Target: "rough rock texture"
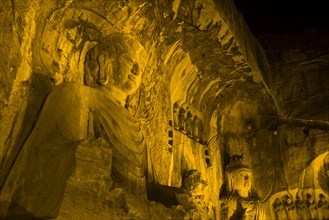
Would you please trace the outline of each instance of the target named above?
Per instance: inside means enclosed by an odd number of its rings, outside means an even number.
[[[328,49],[316,41],[313,47],[307,47],[304,41],[298,46],[281,48],[282,39],[276,44],[269,38],[270,45],[263,41],[270,64],[270,69],[264,51],[236,10],[232,0],[168,1],[148,1],[144,0],[114,1],[94,0],[90,1],[60,0],[48,1],[34,0],[29,2],[13,0],[0,4],[1,39],[0,92],[0,158],[1,214],[5,215],[4,204],[10,203],[11,193],[16,187],[6,181],[9,174],[15,175],[12,164],[18,164],[22,145],[33,128],[41,106],[50,90],[61,83],[73,81],[83,85],[85,54],[103,37],[115,32],[123,32],[131,35],[143,45],[149,57],[148,65],[143,76],[141,89],[130,97],[126,104],[127,110],[139,120],[147,145],[150,181],[170,187],[180,188],[184,191],[177,194],[179,206],[168,208],[159,203],[131,194],[110,178],[111,168],[111,150],[103,146],[92,146],[83,142],[76,150],[76,171],[68,181],[59,219],[85,218],[89,219],[114,217],[119,219],[152,218],[219,218],[219,194],[225,180],[225,168],[229,165],[231,158],[243,155],[244,160],[253,171],[253,188],[258,194],[268,216],[278,217],[281,203],[276,198],[292,195],[294,204],[313,203],[306,192],[298,200],[295,192],[302,186],[300,180],[301,174],[315,180],[318,173],[311,164],[327,164],[327,161],[314,160],[328,151],[328,133],[315,128],[311,129],[277,124],[277,116],[284,115],[305,119],[328,120],[328,80],[327,67]],[[318,206],[325,207],[328,202],[328,192],[324,191],[313,196],[316,186],[309,189]],[[285,41],[291,41],[288,36],[284,36]]]
[[[260,36],[263,45],[266,50],[267,55],[271,68],[269,75],[270,81],[270,86],[282,112],[284,114],[307,119],[320,120],[328,120],[329,115],[327,109],[329,104],[328,99],[328,72],[328,64],[329,45],[327,40],[329,33],[325,31],[315,30],[310,29],[298,34],[280,34],[269,36],[264,34]]]
[[[324,31],[309,29],[299,34],[292,33],[271,35],[266,34],[258,35],[266,52],[269,62],[271,71],[267,74],[270,81],[269,85],[278,104],[280,114],[293,118],[316,121],[327,123],[329,118],[328,111],[329,100],[328,97],[328,64],[329,45],[327,40],[329,32]],[[306,124],[288,123],[278,127],[280,135],[280,158],[284,170],[283,174],[286,186],[284,190],[273,196],[270,203],[276,211],[276,217],[279,219],[287,215],[291,218],[300,218],[304,215],[309,216],[306,218],[323,219],[328,218],[326,205],[329,197],[320,196],[328,193],[323,191],[323,187],[317,188],[317,172],[307,172],[306,177],[309,181],[314,182],[310,185],[301,187],[303,178],[301,174],[310,164],[315,163],[316,158],[328,152],[329,140],[329,135],[328,130],[317,126],[312,126],[312,123]],[[304,213],[298,210],[298,206],[302,209],[305,207]],[[323,162],[316,164],[316,167],[321,167]],[[296,200],[296,195],[300,197]],[[318,208],[318,212],[313,211]],[[328,173],[323,176],[328,176]]]
[[[201,180],[201,173],[195,170],[191,170],[184,178],[183,183],[183,188],[182,192],[176,194],[177,199],[180,205],[182,206],[186,213],[185,212],[184,218],[193,219],[214,219],[215,217],[214,209],[215,209],[214,204],[209,200],[210,198],[208,191],[208,187],[207,183],[203,180]]]
[[[175,207],[171,208],[166,207],[160,203],[149,201],[145,198],[139,197],[127,191],[124,187],[119,184],[114,182],[110,177],[112,165],[112,150],[104,140],[90,140],[86,143],[82,143],[77,147],[76,154],[76,166],[74,174],[70,177],[67,183],[61,208],[57,219],[73,219],[77,218],[82,219],[112,219],[157,219],[161,218],[168,219],[182,219],[184,213],[177,211]]]
[[[281,114],[292,117],[310,120],[328,121],[329,116],[327,111],[329,103],[328,94],[328,65],[329,44],[326,39],[329,35],[329,33],[324,31],[319,31],[309,29],[298,35],[297,34],[265,35],[259,36],[266,51],[271,68],[269,76],[271,80],[270,86],[278,102]],[[300,169],[311,162],[316,156],[328,151],[328,133],[324,130],[305,126],[306,128],[290,125],[282,127],[282,138],[283,160],[286,165],[286,169],[290,174],[294,173],[294,167]],[[295,184],[298,177],[287,174],[287,177],[295,178]],[[290,183],[291,187],[296,185]]]

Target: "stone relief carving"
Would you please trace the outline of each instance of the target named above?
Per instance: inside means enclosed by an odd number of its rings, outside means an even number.
[[[319,196],[319,200],[317,204],[318,212],[319,219],[324,219],[329,218],[329,205],[328,198],[327,200],[323,194],[320,194]]]
[[[58,213],[67,180],[72,173],[75,163],[75,150],[78,144],[82,141],[100,138],[105,139],[109,148],[113,149],[112,178],[134,193],[146,196],[146,178],[147,162],[145,141],[138,120],[131,115],[127,109],[125,109],[127,97],[138,90],[147,60],[147,56],[143,46],[129,35],[120,33],[114,33],[104,38],[88,51],[85,64],[85,86],[75,82],[64,82],[53,89],[46,99],[36,124],[22,148],[22,165],[17,178],[16,187],[12,197],[13,204],[10,212],[27,212],[36,217],[56,217]]]
[[[272,210],[276,219],[329,219],[328,194],[328,165],[329,151],[320,155],[312,161],[312,163],[306,168],[304,170],[300,177],[300,180],[298,188],[277,193],[272,196],[269,201],[272,203]]]
[[[223,184],[220,197],[221,201],[221,208],[220,215],[221,219],[265,219],[264,209],[259,201],[259,197],[255,191],[252,186],[252,171],[249,166],[243,163],[243,155],[233,155],[230,159],[229,165],[225,168],[225,183]]]
[[[181,193],[176,193],[177,198],[179,202],[183,207],[186,212],[184,218],[189,219],[214,219],[214,210],[213,204],[209,200],[209,196],[207,192],[209,186],[205,181],[201,179],[201,173],[196,170],[189,170],[184,176]]]
[[[71,81],[78,82],[79,86],[77,84],[73,83],[72,89],[67,89],[69,94],[73,92],[70,96],[75,97],[73,98],[84,96],[79,94],[80,88],[76,89],[75,86],[85,88],[79,84],[85,83],[88,87],[97,88],[105,88],[111,85],[108,80],[112,79],[109,75],[105,74],[105,69],[113,63],[107,60],[108,54],[97,54],[97,48],[101,50],[101,46],[97,46],[98,42],[102,40],[98,38],[104,37],[101,35],[107,35],[115,30],[110,28],[108,29],[109,26],[101,16],[88,16],[91,12],[87,10],[80,8],[78,12],[71,8],[68,8],[68,13],[63,17],[71,17],[74,22],[68,23],[70,25],[65,27],[59,26],[64,29],[57,30],[58,25],[54,22],[46,28],[50,29],[54,28],[57,29],[56,32],[59,32],[58,47],[53,47],[49,48],[49,39],[52,39],[52,33],[54,32],[49,31],[48,34],[44,35],[42,44],[43,52],[41,57],[45,57],[44,61],[48,61],[43,65],[50,66],[51,72],[46,74],[51,74],[51,76],[56,83],[62,88],[69,87],[67,81]],[[115,138],[120,136],[119,140],[118,142],[121,142],[121,138],[125,139],[126,132],[124,128],[129,128],[133,127],[137,129],[137,135],[139,138],[142,132],[141,131],[136,118],[144,118],[140,122],[144,123],[148,123],[152,115],[152,104],[153,100],[150,100],[151,95],[153,87],[151,79],[147,82],[143,84],[146,85],[142,91],[137,89],[133,94],[129,94],[125,99],[123,98],[121,99],[119,94],[116,98],[120,98],[120,111],[128,110],[129,114],[136,117],[132,117],[133,122],[133,126],[127,125],[128,126],[123,125],[124,132],[118,132],[114,134],[114,137],[107,137],[109,136],[107,132],[105,132],[109,129],[103,126],[102,121],[107,121],[108,117],[105,117],[105,119],[99,118],[99,114],[104,113],[104,112],[96,107],[95,108],[91,108],[87,115],[89,117],[87,121],[92,123],[86,123],[89,125],[85,126],[86,122],[82,120],[81,122],[83,126],[87,128],[86,132],[92,136],[98,137],[106,139],[104,146],[110,148],[111,146],[106,145],[111,145],[117,141]],[[174,105],[174,126],[175,130],[179,130],[179,126],[177,122],[181,121],[181,133],[193,140],[202,144],[207,145],[205,141],[208,134],[207,129],[209,120],[205,120],[205,118],[200,119],[197,115],[194,115],[191,109],[186,108],[182,110],[180,109],[185,107],[180,107],[176,102]],[[323,209],[322,218],[319,211],[318,212],[319,219],[324,218],[327,209],[324,207],[328,207],[328,200],[325,193],[317,194],[319,199],[311,193],[305,193],[299,197],[298,202],[300,208],[299,213],[303,213],[302,212],[306,206],[310,210],[308,211],[306,210],[308,216],[312,217],[312,218],[316,216],[316,212],[314,210],[316,205],[317,210]],[[281,213],[280,216],[286,216],[284,215],[292,216],[291,219],[297,219],[293,215],[295,214],[297,217],[296,206],[296,199],[287,196],[279,200],[275,200],[278,201],[274,204],[278,204],[276,210]],[[230,32],[231,31],[224,26],[226,25],[221,23],[222,29],[219,36],[221,37],[223,35],[221,34],[230,35],[230,39],[228,44],[230,48],[236,47],[235,39],[231,37]],[[92,18],[98,22],[92,21],[98,28],[103,30],[97,31],[93,28],[76,25],[76,23],[88,23],[88,18]],[[255,124],[253,120],[246,120],[246,125],[243,131],[249,131],[253,132]],[[212,155],[214,151],[209,151],[211,150],[207,148],[203,151],[207,164],[211,164],[210,160]],[[258,143],[255,141],[262,138],[259,136],[264,136],[263,133],[249,141],[253,144],[257,143],[256,144],[260,146],[270,146],[269,148],[276,145],[267,144],[268,142],[267,140],[264,145]],[[228,143],[233,145],[233,149],[231,153],[238,153],[234,151],[243,143],[232,140],[228,141]],[[229,123],[234,119],[227,117],[229,122],[224,123],[228,128],[232,125],[239,125],[244,120],[238,120],[233,123]],[[203,58],[198,57],[193,59],[199,61],[199,69],[209,66],[204,64]],[[57,51],[55,53],[63,55],[62,56],[50,59],[48,55],[52,53],[47,53],[47,51]],[[204,59],[219,66],[222,66],[217,62],[213,62],[213,59]],[[179,114],[178,113],[179,111],[184,112],[185,116],[178,119]],[[141,146],[146,143],[143,142],[151,143],[153,141],[149,139],[141,142]],[[199,78],[201,83],[203,76],[203,81],[207,79],[206,74]],[[141,103],[145,100],[141,100],[140,96],[147,97],[145,103]],[[40,139],[40,135],[45,131],[39,130],[37,135]],[[276,156],[273,160],[278,162],[281,156]],[[240,67],[243,67],[249,66],[245,62],[245,60],[242,60],[243,66]],[[50,16],[49,20],[56,21],[55,16]],[[132,73],[136,72],[136,66],[131,68]],[[69,67],[71,68],[66,67],[67,63],[72,63],[75,64]],[[105,109],[109,107],[108,105],[104,106],[100,105],[101,109]],[[96,99],[101,99],[102,95],[100,91],[100,95],[94,98]],[[169,139],[170,150],[172,145],[173,140]],[[125,117],[130,118],[130,116],[123,116],[121,117],[128,121],[131,119],[125,119]],[[241,135],[239,132],[234,133],[232,136]],[[228,70],[224,68],[222,72],[226,74]],[[242,84],[241,88],[248,88],[248,86]],[[287,212],[286,214],[284,209],[292,210],[294,211]],[[206,53],[209,54],[213,54],[216,56],[221,53]],[[233,58],[242,58],[239,54]],[[113,115],[116,115],[117,110],[113,110]],[[90,73],[85,75],[84,69]],[[204,86],[200,86],[200,90],[204,90]],[[206,112],[210,111],[210,108],[202,111]],[[200,47],[207,48],[202,43]],[[83,101],[78,105],[83,104],[88,101]],[[123,63],[127,61],[126,59],[121,60]],[[221,104],[227,103],[225,99]],[[58,107],[64,103],[59,102]],[[252,150],[256,149],[249,146],[250,149]],[[120,2],[117,4],[126,4],[121,2]],[[194,43],[190,45],[194,48]],[[193,39],[195,38],[188,37],[188,39]],[[206,70],[211,72],[213,69]],[[113,91],[112,90],[113,94],[118,94]],[[226,96],[230,99],[232,96]],[[111,97],[110,99],[111,103],[113,101]],[[92,66],[91,70],[87,69]],[[240,89],[243,93],[245,90]],[[271,155],[272,151],[267,154]],[[119,116],[117,120],[121,120]],[[119,7],[114,7],[119,10]],[[223,46],[226,51],[226,46]],[[228,93],[233,95],[233,92]],[[235,51],[239,52],[237,48]],[[255,155],[257,153],[251,152]],[[129,11],[126,6],[127,12]],[[121,15],[119,12],[116,14]],[[243,148],[244,151],[247,147]],[[77,91],[78,95],[75,95]],[[109,98],[108,96],[103,98]],[[56,106],[54,109],[58,109]],[[69,113],[71,110],[65,113]],[[114,124],[113,127],[117,127]],[[170,134],[169,137],[173,137]],[[254,165],[253,168],[257,168]],[[264,172],[258,172],[259,174]],[[87,96],[84,98],[88,99]],[[64,14],[59,14],[62,16]],[[88,55],[85,57],[86,53]],[[204,103],[209,103],[205,101]],[[64,128],[64,133],[66,132]],[[134,22],[134,19],[131,20]],[[83,61],[86,59],[86,62]],[[121,20],[122,16],[120,16]],[[134,63],[133,61],[130,63]],[[114,75],[113,79],[115,79]],[[104,91],[107,89],[103,89]],[[220,111],[221,113],[224,111]],[[114,123],[116,122],[114,119]],[[76,138],[80,140],[80,138]],[[66,42],[69,41],[70,43]],[[134,66],[135,64],[131,65]],[[111,155],[110,153],[107,154]]]
[[[176,101],[173,106],[173,114],[174,128],[177,132],[178,131],[199,143],[205,145],[207,144],[207,142],[203,136],[203,124],[201,120],[199,119],[197,115],[193,115],[192,111],[184,109],[186,108],[182,106],[180,106]]]

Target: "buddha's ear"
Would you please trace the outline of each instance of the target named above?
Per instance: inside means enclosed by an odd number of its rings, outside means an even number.
[[[233,183],[234,177],[233,173],[229,172],[227,175],[227,188],[229,192],[233,192]]]
[[[131,72],[135,75],[139,75],[140,73],[140,69],[139,64],[135,62],[132,67]]]
[[[109,80],[108,71],[108,70],[112,71],[112,65],[111,63],[107,63],[106,59],[107,57],[104,53],[100,53],[97,58],[98,63],[99,67],[99,70],[97,83],[103,86],[107,85]]]

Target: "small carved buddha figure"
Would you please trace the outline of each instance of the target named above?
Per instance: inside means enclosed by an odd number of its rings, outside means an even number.
[[[319,195],[319,200],[317,205],[319,217],[319,219],[329,219],[329,204],[324,195],[322,193],[320,194]]]
[[[318,219],[318,213],[316,205],[314,200],[312,196],[308,193],[306,195],[306,206],[308,207],[310,216],[310,219]]]
[[[179,130],[179,106],[177,102],[175,104],[174,102],[173,109],[173,114],[174,128],[175,130]]]
[[[284,205],[284,203],[278,198],[276,198],[273,204],[273,207],[276,217],[277,220],[285,219],[289,219],[287,218],[286,207]]]
[[[179,110],[178,118],[179,120],[179,129],[182,133],[186,134],[186,110],[182,107],[180,107]]]
[[[186,130],[187,136],[192,137],[193,137],[193,116],[191,112],[189,111],[187,112],[186,125]]]
[[[192,129],[193,127],[192,133],[193,139],[196,141],[200,141],[199,126],[200,121],[197,116],[194,116],[193,120]]]
[[[221,219],[265,219],[264,211],[260,205],[258,196],[256,192],[252,189],[252,172],[250,168],[246,165],[242,163],[242,156],[240,157],[236,157],[230,160],[230,164],[226,168],[226,191],[221,197]]]
[[[296,208],[294,202],[292,201],[292,197],[288,195],[286,195],[284,199],[284,203],[288,217],[288,219],[298,219],[297,213],[296,212]]]
[[[309,213],[309,211],[306,205],[305,201],[301,200],[298,194],[296,197],[296,210],[298,217],[298,219],[308,219],[310,218]]]
[[[196,116],[194,116],[193,123],[193,136],[194,140],[196,140],[198,142],[203,143],[203,125],[201,120]]]

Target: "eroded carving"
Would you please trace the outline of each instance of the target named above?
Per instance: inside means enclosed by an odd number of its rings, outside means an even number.
[[[317,205],[318,211],[319,219],[328,219],[329,217],[329,205],[328,201],[323,194],[320,194],[319,196],[319,200]]]
[[[273,206],[275,213],[276,218],[279,219],[287,219],[287,214],[285,208],[285,204],[280,200],[282,199],[277,198],[274,202]]]
[[[179,124],[179,131],[180,131],[184,134],[186,134],[186,110],[182,107],[180,107],[178,112]]]
[[[306,168],[304,170],[300,178],[299,187],[293,190],[289,190],[282,192],[273,195],[270,201],[272,201],[272,207],[274,211],[276,219],[329,219],[328,196],[327,192],[328,188],[328,174],[327,176],[329,152],[327,152],[320,155]]]
[[[207,142],[203,136],[204,135],[203,128],[203,124],[199,117],[198,116],[193,114],[194,113],[190,110],[186,110],[183,106],[180,106],[176,101],[173,106],[173,113],[174,129],[181,132],[182,133],[190,138],[203,145],[207,145]]]
[[[256,192],[252,187],[252,171],[249,166],[248,166],[242,162],[243,155],[234,155],[230,158],[230,162],[225,171],[225,183],[223,186],[220,198],[221,198],[221,209],[220,213],[221,219],[265,219],[264,211],[260,203],[259,198]]]
[[[28,213],[34,217],[45,218],[56,217],[60,207],[67,180],[74,170],[75,164],[75,148],[82,141],[97,138],[102,138],[108,143],[108,147],[113,149],[112,174],[113,179],[133,193],[146,196],[146,171],[147,167],[146,149],[143,135],[137,119],[133,117],[125,107],[128,96],[134,93],[139,87],[147,58],[146,53],[142,45],[130,36],[125,34],[115,33],[104,38],[88,52],[85,64],[85,85],[72,82],[65,82],[54,88],[52,92],[48,95],[36,124],[24,145],[20,159],[23,160],[19,174],[16,189],[12,198],[13,203],[9,211],[15,214]]]
[[[296,205],[293,200],[291,195],[286,195],[283,200],[285,208],[286,208],[286,214],[287,212],[288,219],[298,219],[298,217],[296,211]]]
[[[201,179],[201,173],[196,170],[189,170],[184,176],[183,181],[183,185],[181,191],[176,193],[176,196],[179,202],[184,208],[185,212],[184,218],[189,219],[215,219],[213,207],[214,209],[213,203],[209,200],[209,196],[207,192],[209,186],[208,186],[207,182]]]

